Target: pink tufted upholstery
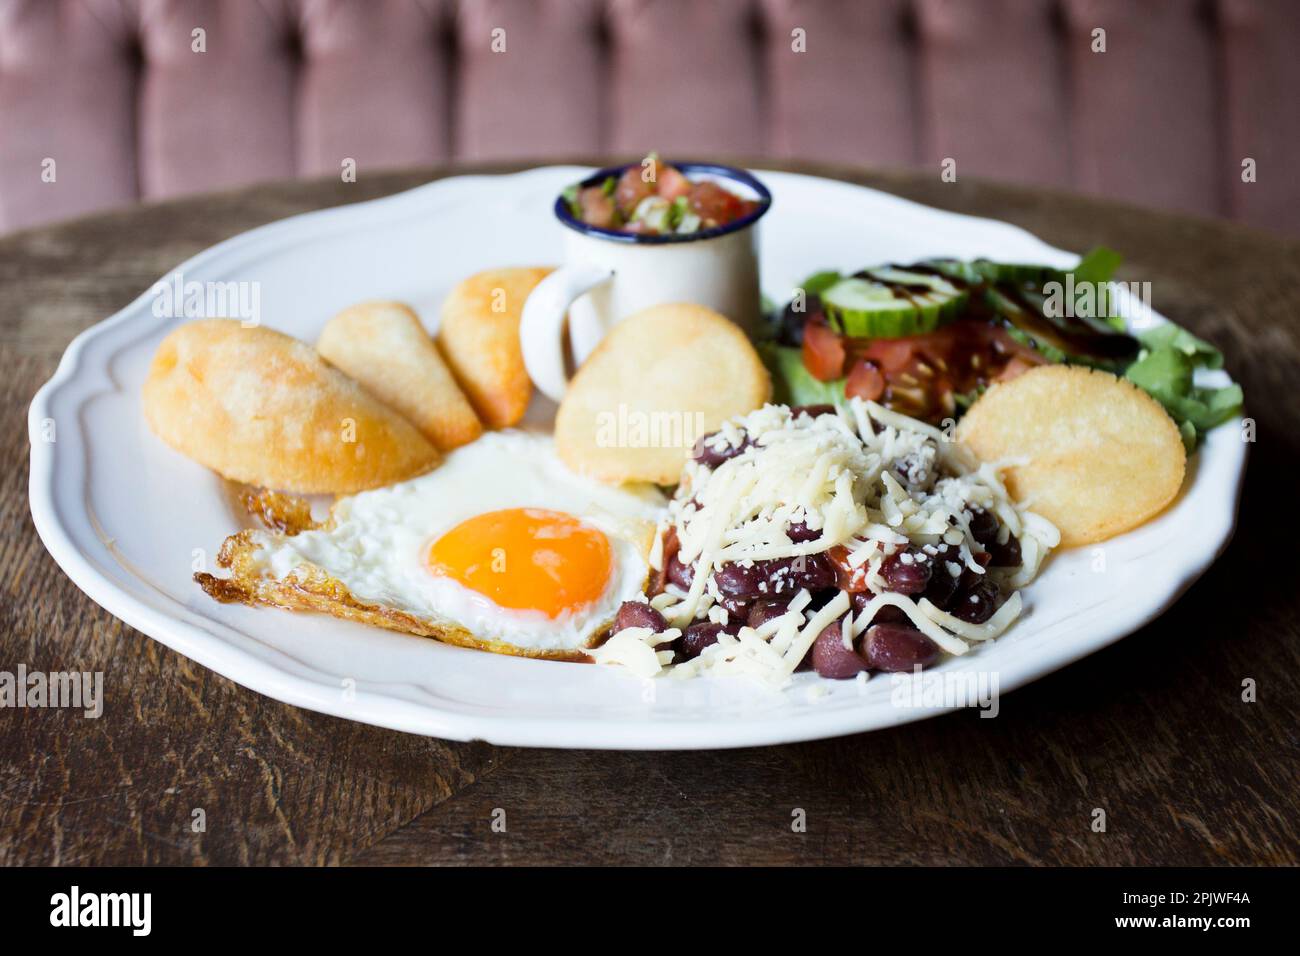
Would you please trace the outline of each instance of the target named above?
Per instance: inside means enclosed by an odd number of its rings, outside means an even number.
[[[1300,179],[1293,170],[1300,139],[1300,3],[1293,0],[0,0],[0,228],[10,229],[120,204],[292,175],[338,174],[346,157],[365,170],[450,161],[638,153],[651,147],[676,155],[762,156],[934,169],[951,156],[959,173],[1068,188],[1300,233]],[[1241,182],[1241,162],[1254,158],[1259,181]],[[1106,30],[1106,53],[1091,52],[1092,30]],[[195,28],[206,31],[206,53],[190,49]],[[55,160],[55,182],[41,180],[44,160]],[[504,52],[492,49],[497,29],[504,30]]]

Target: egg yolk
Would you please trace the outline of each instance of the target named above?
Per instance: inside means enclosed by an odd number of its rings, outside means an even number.
[[[603,594],[611,574],[611,552],[608,538],[600,531],[584,525],[570,515],[545,509],[525,508],[495,511],[470,518],[443,534],[430,547],[427,566],[433,574],[453,579],[504,608],[540,611],[552,619],[590,604]]]

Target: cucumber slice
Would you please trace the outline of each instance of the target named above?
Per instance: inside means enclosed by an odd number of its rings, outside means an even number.
[[[1061,269],[1040,264],[997,262],[983,258],[967,261],[948,258],[933,258],[918,263],[967,284],[987,283],[1007,283],[1022,287],[1028,286],[1040,289],[1047,283],[1053,281],[1064,282],[1067,271],[1073,273],[1076,285],[1083,282],[1103,282],[1109,280],[1123,259],[1116,253],[1104,247],[1097,247],[1084,256],[1073,269]]]
[[[920,261],[917,265],[930,268],[941,273],[948,278],[956,280],[964,285],[975,285],[984,281],[984,277],[980,274],[972,263],[960,260],[943,258],[938,258]]]
[[[946,258],[936,258],[921,261],[916,265],[928,267],[965,285],[974,285],[1005,282],[1020,285],[1027,283],[1041,284],[1062,276],[1058,271],[1046,266],[1031,264],[1001,263],[982,258],[968,261]]]
[[[840,280],[824,290],[821,299],[828,318],[841,333],[854,338],[893,338],[927,333],[958,313],[967,301],[967,294],[940,277],[888,267],[867,269],[855,276]]]
[[[969,293],[944,277],[892,266],[870,268],[865,271],[875,280],[904,290],[914,300],[924,304],[938,303],[943,319],[953,317],[965,307],[969,299]]]
[[[919,291],[946,291],[954,288],[943,277],[902,269],[892,266],[869,267],[861,271],[876,281],[891,285],[915,289]]]
[[[983,259],[977,259],[970,264],[975,271],[987,281],[995,283],[1009,283],[1019,286],[1028,286],[1038,289],[1053,281],[1063,281],[1063,273],[1057,269],[1039,264],[1017,263],[1001,263]]]
[[[845,335],[856,338],[900,337],[932,330],[938,324],[939,310],[936,305],[926,314],[908,299],[896,297],[894,288],[882,283],[854,277],[844,279],[822,292],[821,301],[832,326]]]

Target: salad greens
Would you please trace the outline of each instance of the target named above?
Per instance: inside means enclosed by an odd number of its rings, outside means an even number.
[[[1068,271],[1036,264],[930,258],[911,266],[876,266],[848,276],[834,270],[818,271],[801,284],[802,297],[775,315],[777,339],[762,344],[759,349],[772,374],[777,400],[791,404],[844,404],[848,376],[825,381],[811,373],[807,363],[816,361],[802,335],[809,315],[819,311],[830,331],[841,337],[849,352],[876,361],[875,346],[910,343],[926,349],[927,335],[938,322],[940,338],[952,320],[983,322],[1038,355],[1033,361],[1088,365],[1126,378],[1161,403],[1178,426],[1190,452],[1204,433],[1240,413],[1244,395],[1237,384],[1214,388],[1196,384],[1197,370],[1223,368],[1223,356],[1216,348],[1171,322],[1131,333],[1117,312],[1109,283],[1123,258],[1113,250],[1098,246]],[[959,416],[986,387],[984,379],[967,391],[955,388],[947,407]],[[946,283],[944,301],[937,306],[929,300],[944,279],[961,291],[958,297]],[[1082,300],[1078,316],[1061,308],[1063,291],[1067,304]],[[826,378],[826,364],[814,367]]]
[[[1197,368],[1218,369],[1223,367],[1223,356],[1217,349],[1178,326],[1171,323],[1138,334],[1143,347],[1138,359],[1125,370],[1125,377],[1160,402],[1178,425],[1189,450],[1195,447],[1200,435],[1230,419],[1241,410],[1244,398],[1241,387],[1235,383],[1218,388],[1208,388],[1195,385],[1194,374]]]
[[[1109,281],[1122,263],[1122,256],[1117,252],[1106,247],[1095,247],[1082,257],[1079,262],[1072,270],[1068,270],[1073,276],[1076,283],[1095,283]]]

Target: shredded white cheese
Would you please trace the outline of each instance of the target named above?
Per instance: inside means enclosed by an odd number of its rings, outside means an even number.
[[[713,468],[694,460],[688,463],[651,557],[657,570],[670,561],[662,540],[669,531],[677,535],[677,560],[694,568],[688,591],[670,585],[650,601],[670,624],[662,634],[634,628],[616,634],[594,654],[601,663],[618,663],[643,675],[745,674],[784,687],[823,630],[845,615],[844,640],[850,648],[883,606],[898,607],[921,633],[950,655],[965,654],[972,643],[995,638],[1019,616],[1023,601],[1013,592],[984,624],[969,624],[929,602],[889,590],[881,567],[896,554],[900,564],[930,564],[930,574],[986,574],[1003,589],[1016,589],[1030,582],[1060,535],[1049,522],[1012,502],[1000,477],[1000,463],[979,463],[938,429],[872,403],[855,399],[835,413],[814,416],[773,404],[726,423],[704,443],[716,453],[733,455]],[[797,559],[830,552],[839,568],[874,595],[855,615],[845,590],[811,613],[812,596],[804,589],[794,596],[784,614],[757,627],[734,626],[714,574],[726,564],[749,570],[758,562]],[[1018,568],[986,568],[990,558],[970,530],[971,513],[988,511],[1000,522],[999,544],[1018,538],[1022,562]],[[697,658],[665,668],[666,645],[693,623],[707,620],[727,628]]]

